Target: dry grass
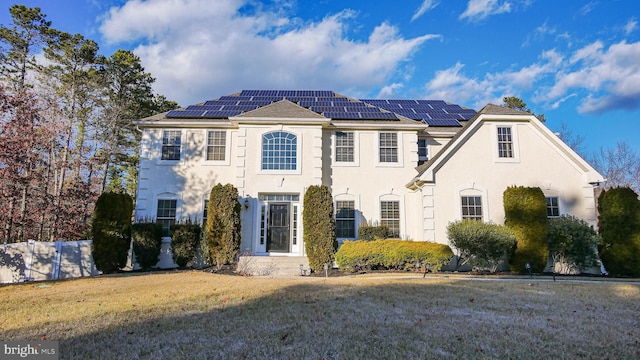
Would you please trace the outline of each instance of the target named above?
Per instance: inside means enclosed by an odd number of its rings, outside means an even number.
[[[248,278],[193,272],[93,278],[58,282],[23,284],[0,287],[0,297],[3,301],[0,340],[61,340],[61,358],[133,359],[137,358],[198,359],[417,359],[450,357],[465,358],[640,358],[640,283],[544,281],[472,281],[462,278],[359,277],[319,278]]]

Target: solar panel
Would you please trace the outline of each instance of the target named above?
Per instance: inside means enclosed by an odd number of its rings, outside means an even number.
[[[203,116],[203,117],[210,118],[226,118],[230,117],[235,116],[242,113],[242,111],[238,110],[227,111],[223,110],[224,111],[207,111]]]
[[[327,111],[329,112],[323,112],[323,115],[328,118],[337,119],[361,119],[360,114],[361,113],[333,112]]]
[[[234,110],[247,111],[253,110],[259,107],[256,105],[226,105],[220,110],[225,111],[236,111]]]
[[[222,105],[190,105],[192,106],[188,106],[185,110],[200,110],[204,111],[211,110],[220,110],[221,106]]]
[[[223,96],[218,99],[220,101],[248,101],[252,99],[254,97],[250,96]]]
[[[424,121],[427,125],[431,126],[448,127],[458,127],[462,126],[457,120],[453,119],[424,119]]]
[[[395,114],[391,113],[377,112],[379,113],[361,113],[362,118],[367,119],[379,119],[394,120],[398,120],[397,116]]]
[[[345,112],[345,110],[344,106],[311,106],[309,109],[312,111],[320,113],[325,112]]]
[[[369,112],[376,113],[380,113],[381,111],[379,108],[375,107],[363,107],[365,106],[359,107],[347,106],[345,108],[347,112],[362,112],[371,113]]]
[[[202,117],[205,112],[206,111],[198,110],[172,110],[167,113],[166,117],[169,118],[187,118]]]

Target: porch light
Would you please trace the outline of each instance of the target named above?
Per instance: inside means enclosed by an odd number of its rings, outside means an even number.
[[[248,199],[245,199],[244,202],[244,206],[245,210],[248,210],[249,206],[250,203]]]

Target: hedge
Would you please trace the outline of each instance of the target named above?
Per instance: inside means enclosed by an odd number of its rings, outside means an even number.
[[[201,235],[201,225],[193,223],[189,221],[182,224],[172,224],[170,229],[172,242],[171,245],[173,261],[180,267],[186,267],[187,263],[195,257]]]
[[[640,202],[636,193],[628,187],[622,187],[604,191],[600,194],[598,202],[599,224],[600,235],[602,236],[602,244],[599,249],[601,259],[607,271],[613,275],[640,277]]]
[[[533,272],[542,272],[546,266],[548,258],[548,245],[547,241],[548,223],[546,205],[546,199],[541,189],[536,187],[519,187],[508,187],[503,194],[503,201],[505,212],[505,225],[512,230],[516,237],[517,244],[510,261],[511,270],[515,272],[526,272],[525,264],[529,263]]]
[[[353,241],[345,241],[338,251],[335,256],[339,269],[344,272],[353,272],[379,268],[400,270],[415,269],[417,262],[419,268],[425,268],[432,271],[437,271],[450,262],[453,254],[449,246],[437,243],[389,239],[368,241],[359,240]]]
[[[97,268],[104,273],[111,273],[123,268],[126,264],[128,253],[130,247],[133,206],[133,200],[128,194],[122,193],[105,192],[101,194],[96,203],[93,214],[91,236],[92,234],[92,254]]]
[[[393,236],[389,229],[386,225],[381,225],[379,226],[363,226],[359,227],[358,232],[358,238],[361,240],[370,240],[387,239]]]
[[[140,222],[132,225],[132,231],[133,249],[136,257],[136,261],[144,271],[156,265],[158,262],[161,249],[163,229],[161,224],[154,222]]]
[[[331,266],[337,246],[334,215],[333,200],[330,192],[327,186],[323,185],[315,185],[309,187],[306,192],[304,198],[303,220],[304,236],[304,242],[309,262],[309,267],[315,271],[322,270],[325,263]]]

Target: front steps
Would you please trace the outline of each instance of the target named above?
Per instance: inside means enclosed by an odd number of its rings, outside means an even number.
[[[307,276],[309,273],[309,263],[307,257],[273,256],[240,256],[236,270],[238,273],[253,276],[300,276],[301,272],[300,265],[302,264]]]

